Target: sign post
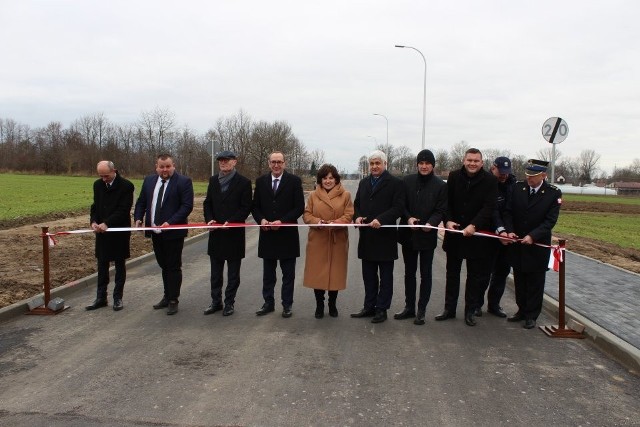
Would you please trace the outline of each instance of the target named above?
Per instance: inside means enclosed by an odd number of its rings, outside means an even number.
[[[552,144],[551,173],[551,183],[555,185],[555,171],[556,149],[556,145],[564,141],[568,134],[569,130],[566,121],[559,117],[551,117],[545,121],[542,127],[542,134],[545,140]]]

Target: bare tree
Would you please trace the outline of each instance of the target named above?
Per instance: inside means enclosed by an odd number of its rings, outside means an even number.
[[[581,181],[588,183],[592,183],[592,177],[594,176],[598,169],[597,165],[601,156],[593,150],[583,150],[578,157],[579,168],[580,176]]]
[[[435,159],[436,163],[435,168],[437,171],[444,172],[451,170],[450,164],[450,160],[448,151],[444,149],[438,149],[434,154]]]
[[[552,160],[553,146],[552,148],[551,143],[547,148],[538,150],[536,154],[538,160],[541,160],[551,162]],[[556,156],[555,158],[557,163],[560,158],[562,154],[561,151],[556,148]]]
[[[452,171],[461,167],[464,157],[466,151],[471,148],[469,144],[465,141],[461,141],[451,147],[450,152],[450,167]]]
[[[415,169],[415,156],[409,147],[405,146],[401,146],[394,150],[395,157],[394,162],[394,170],[401,174],[407,174],[413,172]]]

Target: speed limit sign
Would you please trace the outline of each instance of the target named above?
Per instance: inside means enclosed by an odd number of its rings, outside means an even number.
[[[557,144],[563,142],[566,138],[568,134],[568,126],[566,122],[561,118],[557,117],[551,117],[544,122],[542,129],[542,134],[545,140],[553,144]]]

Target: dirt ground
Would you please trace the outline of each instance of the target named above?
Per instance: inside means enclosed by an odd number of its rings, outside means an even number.
[[[58,214],[29,221],[26,220],[0,224],[0,303],[0,308],[30,297],[42,292],[43,280],[41,227],[48,226],[50,232],[88,228],[88,212],[79,212],[69,218]],[[58,245],[50,251],[50,272],[51,286],[56,287],[94,273],[96,269],[94,254],[94,236],[90,233],[85,234],[57,237]],[[568,239],[567,248],[573,251],[640,274],[640,250],[628,249],[587,238],[556,234],[555,237]],[[562,210],[614,212],[640,215],[640,207],[626,205],[590,204],[579,202],[574,203],[564,202]],[[143,233],[133,233],[131,241],[131,254],[133,258],[152,251],[150,239],[143,238]],[[194,204],[194,211],[190,217],[192,222],[203,222],[202,198],[198,198]],[[190,236],[202,232],[191,230]]]

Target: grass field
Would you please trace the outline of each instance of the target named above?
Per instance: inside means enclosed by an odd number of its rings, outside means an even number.
[[[636,206],[640,205],[640,197],[616,196],[594,195],[590,195],[568,194],[563,193],[562,198],[567,201],[585,202],[592,203],[613,203],[627,205],[632,205]]]
[[[586,237],[618,245],[627,248],[632,248],[640,250],[640,221],[638,216],[613,213],[592,213],[565,211],[561,211],[557,224],[554,228],[554,232],[566,234],[572,234],[577,236]]]
[[[0,174],[0,221],[40,216],[55,212],[68,212],[85,211],[91,206],[93,196],[92,187],[96,177],[80,177],[10,174]],[[207,182],[194,182],[194,190],[197,195],[206,195]],[[131,180],[135,187],[134,201],[137,198],[142,180]]]

